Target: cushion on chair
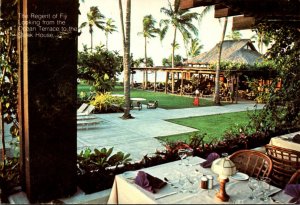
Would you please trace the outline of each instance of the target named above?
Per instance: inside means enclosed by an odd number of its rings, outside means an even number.
[[[148,100],[147,107],[148,109],[152,109],[150,108],[156,109],[158,106],[158,102],[156,101],[150,100],[149,102]]]

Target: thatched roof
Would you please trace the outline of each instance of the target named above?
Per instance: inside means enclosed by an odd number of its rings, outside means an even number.
[[[255,48],[250,39],[243,39],[241,40],[225,40],[223,43],[222,48],[222,52],[221,61],[227,61],[238,62],[247,64],[252,65],[256,62],[258,62],[262,61],[262,56]],[[209,51],[201,54],[191,59],[189,59],[184,63],[191,64],[213,64],[217,62],[218,61],[219,49],[219,42],[216,46]]]

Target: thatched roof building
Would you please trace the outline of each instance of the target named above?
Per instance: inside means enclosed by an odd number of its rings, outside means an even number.
[[[226,40],[223,42],[222,49],[221,61],[229,61],[243,63],[247,64],[252,65],[256,62],[261,62],[262,60],[262,54],[259,53],[255,48],[251,40],[247,39],[242,39],[240,40]],[[191,59],[189,59],[184,63],[189,64],[212,64],[217,63],[218,59],[219,51],[219,44],[221,43],[219,43],[209,51],[201,54]]]

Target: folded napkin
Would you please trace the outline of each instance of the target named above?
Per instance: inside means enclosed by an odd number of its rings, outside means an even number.
[[[167,184],[166,182],[143,171],[139,171],[136,178],[135,179],[135,183],[146,190],[152,192],[152,193],[156,193],[156,190],[154,189],[159,189],[166,185]]]
[[[296,143],[300,143],[300,134],[296,134],[292,139],[292,141]]]
[[[291,196],[292,197],[294,198],[289,202],[292,203],[300,204],[300,184],[287,184],[284,190],[284,193]]]
[[[202,166],[204,168],[210,168],[214,160],[220,158],[220,155],[218,153],[214,152],[211,153],[207,156],[206,161],[205,161],[201,163],[200,162],[200,166]]]

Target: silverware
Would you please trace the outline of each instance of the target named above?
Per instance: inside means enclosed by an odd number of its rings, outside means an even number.
[[[169,184],[173,187],[176,188],[177,188],[179,187],[169,181],[166,177],[164,177],[164,181]]]
[[[155,197],[156,201],[158,199],[164,198],[171,195],[177,194],[177,192],[175,191],[173,192],[168,193]]]

